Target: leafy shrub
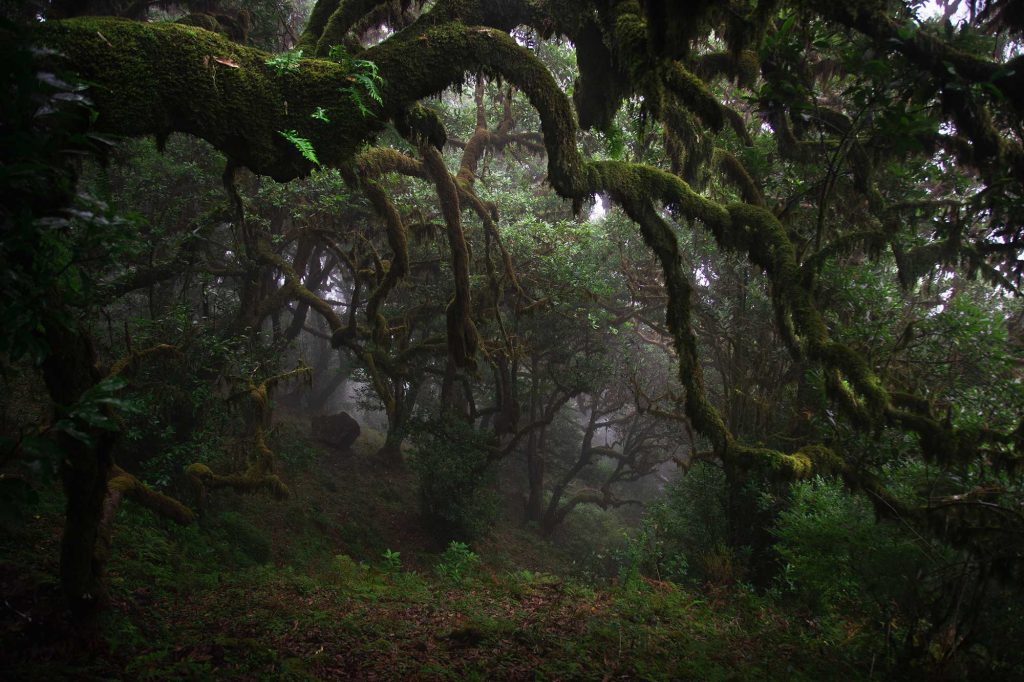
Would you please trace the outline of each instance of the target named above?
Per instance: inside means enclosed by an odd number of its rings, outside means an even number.
[[[879,665],[907,664],[911,659],[921,660],[921,646],[930,638],[927,612],[948,603],[938,575],[951,558],[949,550],[936,543],[929,543],[896,522],[878,522],[867,499],[850,493],[837,481],[818,477],[791,486],[789,507],[780,512],[772,531],[776,538],[775,550],[783,569],[775,581],[781,597],[811,617],[822,641],[844,641],[844,647],[856,658],[879,655]]]
[[[489,528],[496,515],[496,502],[494,494],[489,490],[488,457],[489,436],[475,430],[471,425],[456,419],[417,422],[412,431],[413,452],[412,467],[418,476],[420,508],[425,524],[439,542],[445,543],[454,540],[471,540],[478,537]]]
[[[688,579],[732,582],[736,578],[737,569],[733,562],[734,556],[727,547],[726,480],[720,468],[704,463],[696,463],[685,475],[669,484],[663,500],[651,505],[640,530],[630,541],[629,548],[621,555],[634,565],[639,572],[661,580],[683,581]]]
[[[127,427],[117,455],[117,462],[147,483],[179,497],[190,493],[192,488],[183,473],[184,466],[200,461],[214,468],[230,471],[244,468],[251,443],[248,426],[250,401],[242,399],[246,380],[274,372],[279,359],[270,350],[252,351],[245,336],[226,337],[202,320],[196,322],[186,306],[175,306],[154,320],[135,319],[130,327],[134,346],[142,349],[165,343],[174,346],[176,351],[141,359],[134,370],[129,387],[131,399],[140,405],[124,420]],[[305,434],[289,424],[276,425],[267,435],[268,444],[286,466],[295,469],[305,469],[316,455]]]
[[[368,568],[365,564],[357,562],[349,556],[344,554],[341,554],[334,557],[331,563],[331,568],[330,575],[336,582],[342,585],[347,585],[361,582],[365,580],[368,574]]]
[[[437,575],[445,580],[456,583],[462,583],[480,563],[480,558],[464,542],[452,541],[441,556],[435,568]]]
[[[928,548],[922,547],[900,528],[890,523],[876,523],[869,501],[845,490],[839,482],[817,477],[812,480],[795,483],[791,489],[791,506],[780,513],[773,532],[777,539],[775,548],[783,567],[780,577],[784,590],[806,607],[815,611],[859,613],[884,618],[892,605],[910,601],[913,580],[907,580],[926,567]]]
[[[401,563],[400,552],[386,549],[383,554],[382,568],[384,573],[388,575],[393,575],[398,574],[401,570]]]
[[[555,541],[572,565],[574,575],[579,579],[595,583],[603,582],[619,573],[623,559],[622,555],[630,541],[626,526],[618,516],[591,505],[584,505],[577,508],[556,532]]]
[[[642,573],[641,564],[646,560],[649,544],[649,533],[647,528],[643,529],[627,543],[623,549],[614,554],[618,560],[618,580],[625,589],[632,590],[640,586]]]

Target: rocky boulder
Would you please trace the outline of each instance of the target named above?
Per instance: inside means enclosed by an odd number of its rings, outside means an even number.
[[[325,444],[338,449],[349,450],[360,434],[360,427],[357,421],[344,411],[336,414],[316,416],[311,419],[312,434],[315,439]]]

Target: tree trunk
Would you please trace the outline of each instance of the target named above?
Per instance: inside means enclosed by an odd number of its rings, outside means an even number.
[[[394,422],[389,422],[389,424],[385,439],[385,444],[377,451],[377,458],[386,466],[390,468],[401,468],[404,464],[401,448],[402,443],[404,439],[404,424],[400,425]]]
[[[450,353],[446,361],[445,371],[442,382],[440,398],[440,418],[449,416],[463,419],[467,419],[470,412],[467,398],[458,375],[458,367]]]
[[[539,524],[544,514],[544,485],[545,463],[543,457],[539,451],[539,440],[536,431],[531,431],[527,446],[527,468],[529,488],[529,495],[526,510],[526,522]]]
[[[540,451],[541,435],[536,428],[529,432],[526,451],[529,492],[526,509],[526,523],[540,524],[544,512],[544,462]],[[539,369],[537,359],[533,356],[531,364],[531,379],[529,416],[531,424],[536,424],[540,414],[538,378]]]
[[[64,433],[58,435],[57,441],[61,451],[61,471],[66,501],[66,521],[61,543],[60,576],[61,586],[73,618],[78,622],[91,620],[97,611],[106,604],[106,591],[103,582],[103,566],[105,558],[96,548],[107,488],[107,478],[113,463],[112,454],[114,434],[93,429],[83,429],[91,442],[87,443]],[[47,331],[47,340],[52,352],[43,363],[44,379],[51,397],[59,407],[66,408],[78,402],[86,391],[98,383],[100,376],[95,367],[95,351],[84,333],[54,324]]]
[[[70,437],[60,437],[59,442],[64,457],[62,467],[63,486],[67,502],[65,527],[61,542],[60,576],[61,586],[73,618],[79,621],[90,620],[96,612],[107,604],[107,594],[103,578],[106,553],[99,551],[98,539],[106,494],[108,473],[112,464],[111,447],[113,439],[108,436],[100,436],[99,441],[90,447]]]

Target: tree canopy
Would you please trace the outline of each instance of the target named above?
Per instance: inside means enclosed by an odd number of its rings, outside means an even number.
[[[687,393],[687,415],[723,458],[771,459],[771,465],[805,476],[813,466],[843,466],[819,448],[784,454],[750,448],[734,439],[704,395],[690,318],[691,278],[681,270],[676,239],[661,210],[713,234],[721,248],[746,255],[769,279],[777,321],[792,352],[805,355],[839,376],[833,386],[842,405],[867,422],[915,431],[927,457],[968,460],[984,447],[1008,465],[1016,462],[1014,430],[984,429],[968,435],[946,427],[919,396],[889,385],[861,355],[832,338],[813,291],[818,270],[830,255],[857,248],[898,253],[901,277],[908,283],[940,265],[961,265],[1013,290],[1020,276],[1016,255],[1020,227],[1006,209],[1018,191],[1021,169],[1019,139],[1021,62],[1004,39],[994,58],[979,57],[976,32],[951,33],[940,22],[920,23],[913,6],[896,3],[754,3],[601,3],[437,2],[373,46],[362,48],[357,31],[381,3],[318,3],[297,45],[304,53],[286,68],[277,68],[266,54],[194,26],[90,17],[45,23],[37,39],[61,52],[91,85],[98,132],[163,137],[181,131],[206,139],[229,158],[229,163],[282,181],[306,174],[313,165],[280,131],[290,131],[313,146],[318,164],[356,171],[360,153],[388,171],[389,155],[362,151],[391,121],[406,135],[419,138],[426,166],[445,138],[443,128],[418,102],[479,72],[500,78],[525,93],[540,116],[550,184],[557,193],[581,205],[597,193],[607,195],[630,215],[661,262],[670,300],[668,320]],[[665,158],[659,165],[591,158],[578,147],[579,128],[604,129],[627,99],[665,130]],[[752,131],[767,125],[777,141],[776,159],[794,164],[828,161],[830,170],[820,187],[796,187],[797,196],[765,196],[761,168],[751,168],[732,152],[707,148],[717,135],[751,142]],[[969,175],[973,184],[957,202],[966,214],[943,235],[923,235],[917,222],[946,209],[950,200],[904,170],[915,157],[925,164],[937,158]],[[562,37],[576,44],[580,71],[570,98],[535,54],[509,33],[517,28],[543,38]],[[350,95],[353,58],[373,62],[381,84],[369,116]],[[740,200],[717,200],[693,189],[701,166],[713,164],[736,186]],[[808,198],[817,206],[817,219],[808,227],[792,206]],[[458,347],[461,332],[449,327],[449,346],[462,363],[472,354]],[[328,59],[331,47],[347,45],[357,51],[339,62]],[[734,82],[724,100],[708,87],[721,78]],[[1008,32],[1016,30],[1008,11],[997,14]],[[317,109],[331,113],[329,123],[311,116]],[[689,183],[672,166],[688,165]],[[334,332],[342,325],[324,308]],[[89,13],[88,2],[66,13]]]

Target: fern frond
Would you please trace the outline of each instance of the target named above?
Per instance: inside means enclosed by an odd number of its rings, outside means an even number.
[[[365,118],[367,116],[373,114],[366,105],[356,88],[351,87],[346,89],[349,93],[350,97],[359,110],[361,116]]]
[[[347,62],[351,59],[343,45],[334,45],[329,48],[328,57],[329,60],[342,64]]]
[[[348,72],[347,79],[351,85],[340,90],[347,93],[363,118],[373,114],[365,98],[367,97],[378,105],[383,107],[383,101],[381,90],[386,81],[380,76],[378,64],[369,60],[352,58],[342,46],[336,45],[330,48],[328,58],[338,63]]]
[[[312,143],[306,138],[300,137],[295,129],[294,130],[278,131],[280,135],[293,144],[303,157],[317,166],[321,165],[316,155]]]
[[[382,84],[383,80],[379,75],[379,69],[376,63],[369,60],[356,59],[351,62],[352,69],[357,72],[368,76]]]
[[[371,99],[382,105],[383,103],[377,83],[366,75],[362,74],[355,74],[354,77],[356,85],[360,86]]]

